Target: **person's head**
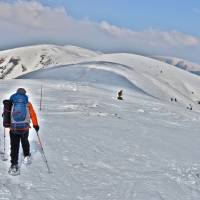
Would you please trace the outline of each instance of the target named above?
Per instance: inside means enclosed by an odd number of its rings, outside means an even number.
[[[26,94],[26,90],[23,88],[18,88],[17,91],[17,93],[22,94]]]

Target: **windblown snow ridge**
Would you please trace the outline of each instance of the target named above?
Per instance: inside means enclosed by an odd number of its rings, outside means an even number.
[[[125,88],[133,90],[140,93],[147,94],[147,93],[140,88],[138,87],[125,76],[121,73],[120,74],[120,69],[121,71],[125,68],[126,69],[131,69],[127,66],[123,65],[116,64],[118,63],[106,62],[101,61],[99,62],[89,62],[70,65],[58,66],[52,68],[39,70],[20,76],[16,79],[35,79],[58,80],[62,80],[74,82],[80,82],[90,84],[96,84],[100,85],[116,87],[121,88]],[[110,69],[115,68],[115,71]]]

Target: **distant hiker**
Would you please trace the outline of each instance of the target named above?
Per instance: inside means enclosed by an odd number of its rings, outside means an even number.
[[[26,90],[23,88],[18,88],[16,93],[14,94],[10,97],[10,101],[12,104],[11,112],[10,113],[10,136],[11,154],[10,152],[11,160],[11,166],[8,172],[9,174],[13,175],[17,175],[20,173],[18,163],[20,140],[22,146],[24,158],[24,164],[30,164],[31,162],[30,146],[28,138],[29,134],[30,123],[30,119],[31,119],[33,126],[36,131],[39,131],[39,127],[36,114],[31,103],[28,101],[28,97],[26,94]]]
[[[172,98],[169,100],[173,101],[175,99]]]
[[[193,109],[191,104],[190,103],[188,107],[187,105],[187,109],[192,110]]]
[[[177,99],[175,97],[174,101],[177,102]]]
[[[118,92],[118,96],[117,99],[119,100],[123,100],[122,94],[123,96],[123,90],[121,90]]]

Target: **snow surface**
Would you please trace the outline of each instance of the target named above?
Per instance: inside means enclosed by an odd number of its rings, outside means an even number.
[[[32,200],[67,200],[89,200],[93,199],[102,200],[133,200],[158,200],[162,199],[169,200],[196,200],[200,198],[200,180],[196,175],[200,170],[200,163],[199,159],[200,151],[199,121],[200,117],[198,113],[184,109],[182,106],[171,104],[148,96],[137,91],[127,89],[124,102],[116,100],[116,87],[104,89],[94,85],[63,81],[42,80],[44,97],[42,111],[38,112],[39,106],[41,81],[19,80],[1,81],[0,92],[2,99],[10,95],[19,87],[25,86],[38,114],[41,128],[40,134],[49,164],[53,173],[48,174],[40,154],[40,149],[35,132],[32,130],[30,134],[31,151],[33,156],[33,162],[31,166],[21,166],[21,175],[17,177],[8,176],[9,161],[0,163],[0,199],[13,200],[23,199]],[[7,133],[6,153],[9,158],[9,137]],[[1,149],[2,145],[3,134],[1,135]]]
[[[103,54],[93,53],[77,47],[68,47],[67,52],[80,52],[82,58],[76,60],[71,54],[68,58],[70,63],[58,63],[54,65],[48,65],[39,70],[30,73],[17,71],[21,79],[11,80],[2,80],[0,86],[0,95],[3,100],[15,92],[18,87],[25,87],[38,114],[40,128],[40,134],[48,162],[53,173],[49,175],[41,156],[41,150],[34,129],[30,133],[31,152],[33,156],[33,162],[31,166],[25,166],[21,163],[21,176],[15,177],[6,174],[10,165],[9,160],[5,162],[0,161],[0,200],[69,200],[185,200],[198,200],[200,196],[200,180],[197,176],[200,172],[200,148],[199,121],[200,77],[168,64],[149,58],[132,54]],[[8,130],[6,130],[6,158],[10,153]],[[124,101],[117,100],[117,92],[123,88]],[[39,111],[41,85],[43,89],[43,98],[42,111]],[[3,128],[1,128],[0,141],[0,151],[3,151]],[[185,108],[190,104],[194,107],[192,111]],[[20,58],[27,58],[27,54],[22,52]],[[170,98],[177,98],[178,102],[170,101]],[[20,153],[20,162],[22,159],[22,153]],[[16,76],[12,70],[12,77]],[[62,57],[58,52],[58,58]]]

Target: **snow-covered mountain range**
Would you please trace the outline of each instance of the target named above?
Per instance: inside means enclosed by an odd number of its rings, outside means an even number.
[[[45,45],[37,45],[35,46],[23,47],[4,51],[0,51],[0,79],[7,79],[14,78],[22,74],[36,70],[42,68],[65,64],[76,62],[79,62],[84,59],[90,57],[98,55],[99,53],[78,47],[72,46],[67,46]]]
[[[133,54],[121,53],[105,54],[84,49],[79,47],[69,46],[62,47],[51,45],[40,45],[38,46],[25,47],[1,52],[0,53],[0,67],[3,80],[4,79],[17,78],[15,77],[25,78],[61,80],[81,82],[86,82],[102,84],[115,86],[119,89],[124,87],[129,89],[133,89],[137,88],[137,90],[155,98],[161,99],[167,101],[176,99],[178,104],[183,104],[188,107],[191,103],[195,107],[199,108],[200,94],[200,89],[199,87],[200,81],[199,77],[166,63],[150,58]]]
[[[196,200],[200,198],[200,162],[198,158],[200,154],[199,114],[200,108],[200,77],[169,64],[150,58],[138,55],[121,53],[115,54],[103,54],[72,46],[62,47],[47,45],[41,45],[0,52],[0,63],[2,78],[0,89],[1,102],[15,92],[18,87],[25,87],[30,100],[33,104],[38,115],[40,127],[40,135],[52,174],[48,174],[41,156],[41,148],[34,130],[30,131],[30,145],[33,162],[29,167],[22,164],[23,155],[20,150],[19,161],[21,172],[19,177],[12,177],[6,173],[10,165],[9,161],[0,161],[0,200],[19,200],[23,199],[32,200],[93,200],[162,200]],[[9,158],[10,150],[8,129],[6,132],[6,157]],[[0,133],[0,152],[4,149],[3,127]],[[122,89],[124,101],[117,100],[117,92]],[[43,96],[42,101],[42,110],[39,111],[40,103],[41,87]],[[10,80],[6,79],[17,78]]]

